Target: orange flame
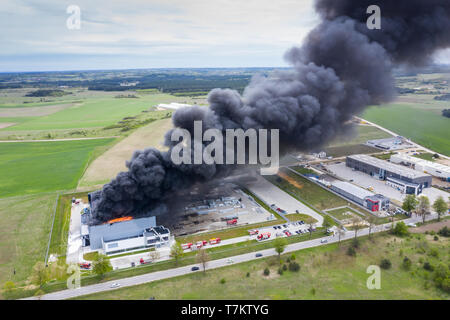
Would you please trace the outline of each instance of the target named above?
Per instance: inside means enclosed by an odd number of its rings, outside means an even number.
[[[134,219],[130,216],[125,216],[127,217],[123,217],[114,219],[108,221],[107,223],[112,224],[118,222],[128,221]]]

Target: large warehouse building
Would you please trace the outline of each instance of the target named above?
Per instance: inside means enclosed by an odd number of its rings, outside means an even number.
[[[354,185],[350,183],[337,180],[330,183],[330,188],[337,193],[358,204],[372,211],[387,210],[390,202],[389,199],[379,194],[375,194],[367,190]]]
[[[83,246],[89,246],[91,250],[101,250],[108,255],[116,254],[129,251],[133,251],[148,248],[159,248],[165,246],[170,247],[172,240],[169,229],[162,226],[157,226],[155,216],[140,218],[134,219],[130,217],[126,217],[115,219],[103,224],[89,226],[86,224],[81,224],[81,233],[83,241]]]
[[[390,160],[392,163],[401,164],[408,166],[415,170],[427,173],[446,181],[450,182],[450,167],[442,164],[414,157],[404,154],[396,154],[391,156]]]
[[[386,180],[389,185],[398,189],[402,192],[408,194],[415,194],[417,195],[421,193],[423,188],[431,187],[432,181],[431,175],[408,168],[401,165],[395,164],[366,155],[355,155],[347,156],[346,161],[346,166],[351,168],[368,174],[381,180]]]

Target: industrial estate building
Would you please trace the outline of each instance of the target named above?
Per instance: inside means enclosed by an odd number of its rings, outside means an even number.
[[[445,165],[426,160],[414,157],[404,154],[396,154],[391,156],[390,160],[392,163],[401,164],[408,166],[415,170],[427,173],[446,181],[450,182],[450,167]]]
[[[383,196],[379,194],[375,194],[367,190],[354,185],[350,183],[337,180],[331,182],[329,186],[331,190],[360,205],[367,208],[371,211],[388,210],[390,202],[388,198]]]
[[[423,188],[431,187],[432,181],[431,175],[408,168],[401,165],[395,164],[366,155],[355,155],[347,156],[346,161],[346,166],[351,168],[368,174],[381,180],[386,180],[387,184],[398,189],[402,192],[408,194],[413,194],[417,195],[421,193]]]
[[[82,225],[83,246],[89,246],[91,250],[96,250],[101,249],[104,253],[108,255],[148,248],[158,248],[164,246],[170,246],[171,239],[170,230],[162,226],[156,226],[156,218],[154,216],[134,219],[130,217],[126,217],[112,220],[104,224],[88,226]]]

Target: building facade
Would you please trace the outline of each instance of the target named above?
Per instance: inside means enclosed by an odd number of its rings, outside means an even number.
[[[358,171],[363,172],[371,176],[381,180],[394,180],[399,181],[414,187],[405,189],[406,192],[420,194],[423,188],[431,187],[432,181],[431,175],[421,172],[396,164],[395,164],[379,159],[366,155],[353,155],[351,156],[347,156],[346,161],[346,166]]]

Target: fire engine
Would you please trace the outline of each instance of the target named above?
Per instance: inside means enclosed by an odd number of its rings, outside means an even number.
[[[200,241],[196,242],[196,247],[199,248],[200,248],[208,243],[207,241],[203,240],[204,241]]]
[[[184,243],[186,244],[182,244],[181,246],[183,250],[189,249],[191,248],[193,244],[191,243]]]
[[[209,243],[212,244],[216,244],[220,243],[221,239],[219,238],[213,238],[209,240]]]
[[[85,263],[80,263],[79,265],[81,269],[90,269],[91,267],[91,263],[83,262]]]
[[[145,259],[141,258],[140,260],[140,264],[147,264],[152,262],[152,260],[150,259]]]
[[[227,221],[227,225],[236,225],[237,223],[237,219],[232,219]]]
[[[261,241],[261,240],[265,240],[270,238],[271,234],[268,232],[260,234],[259,234],[257,238],[257,239]]]

